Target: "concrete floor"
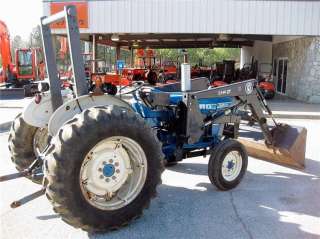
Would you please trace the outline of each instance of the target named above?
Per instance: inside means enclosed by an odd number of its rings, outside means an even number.
[[[40,187],[23,178],[0,184],[0,239],[25,238],[156,238],[276,238],[320,238],[320,156],[319,143],[320,121],[314,120],[287,120],[288,123],[308,127],[308,136],[306,169],[302,172],[250,158],[247,174],[242,182],[236,189],[226,192],[217,191],[210,183],[207,174],[207,166],[208,158],[195,158],[186,160],[176,166],[166,169],[162,177],[163,183],[158,190],[158,197],[153,200],[150,207],[139,220],[132,223],[127,227],[115,232],[104,234],[90,234],[73,228],[65,223],[52,211],[51,206],[45,197],[41,197],[18,209],[11,209],[9,206],[12,201],[22,197],[31,192],[35,191]],[[16,172],[10,160],[7,148],[7,141],[8,133],[0,133],[0,175]]]
[[[320,119],[320,105],[318,104],[312,104],[303,102],[290,98],[287,97],[283,95],[276,95],[274,99],[268,101],[268,103],[273,113],[276,117],[287,118],[285,117],[304,119],[308,118],[311,119]],[[292,117],[289,116],[294,116]]]

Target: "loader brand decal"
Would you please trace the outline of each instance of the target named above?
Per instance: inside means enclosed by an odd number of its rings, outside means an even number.
[[[69,5],[74,5],[76,8],[77,13],[78,23],[79,28],[88,28],[88,3],[86,2],[71,2],[67,1],[69,2],[52,2],[50,5],[50,11],[51,15],[61,11],[65,8],[63,7]],[[52,23],[52,28],[58,29],[62,29],[65,28],[65,22],[63,21],[53,24]]]
[[[252,82],[247,82],[249,83],[246,83],[245,87],[245,91],[247,95],[251,94],[253,90],[253,86]]]
[[[220,102],[222,103],[208,104],[199,104],[200,111],[201,110],[215,110],[227,107],[230,105],[230,102]]]

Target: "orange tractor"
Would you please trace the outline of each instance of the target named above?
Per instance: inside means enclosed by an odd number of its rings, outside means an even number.
[[[122,72],[122,76],[130,81],[146,81],[150,84],[155,85],[157,81],[158,77],[156,66],[156,58],[155,53],[153,49],[137,49],[136,53],[135,66],[136,67],[130,68],[124,68]]]
[[[177,76],[178,70],[179,62],[172,61],[168,60],[163,62],[159,75],[159,82],[164,84],[169,83],[174,83],[177,81],[178,75]]]
[[[146,81],[152,85],[156,84],[158,76],[154,67],[156,62],[155,57],[154,51],[150,49],[146,50],[142,49],[137,49],[136,54],[135,67],[129,68],[124,68],[120,71],[118,68],[116,72],[97,71],[96,73],[92,73],[91,64],[87,64],[88,71],[90,76],[90,89],[93,90],[98,87],[103,91],[113,95],[117,94],[117,86],[128,86],[137,81]],[[103,61],[99,60],[95,62],[99,65],[99,62],[103,63]]]
[[[35,81],[39,80],[43,80],[45,76],[45,67],[42,55],[40,48],[34,48],[32,49],[28,48],[16,49],[15,54],[15,65],[12,61],[11,51],[10,44],[9,32],[6,25],[3,21],[0,21],[0,56],[1,60],[0,77],[0,83],[3,88],[1,94],[1,95],[5,95],[11,91],[19,92],[27,96],[31,95],[36,90],[38,86]]]

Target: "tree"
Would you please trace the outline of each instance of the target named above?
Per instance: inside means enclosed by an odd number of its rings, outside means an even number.
[[[35,28],[33,28],[31,33],[30,34],[28,43],[27,43],[29,48],[42,48],[42,43],[40,27],[38,24]]]
[[[15,35],[11,43],[11,55],[14,56],[15,54],[15,50],[17,49],[26,47],[26,42],[23,41],[20,35],[16,35],[16,37]]]
[[[240,59],[240,49],[238,48],[216,48],[212,49],[204,48],[197,49],[193,48],[195,49],[188,49],[189,63],[193,65],[198,65],[202,62],[202,65],[210,66],[219,61],[226,60],[232,60],[239,61]],[[176,49],[159,49],[156,54],[164,60],[170,60],[175,61],[179,60],[181,62],[183,58],[181,57],[183,56],[180,50]]]

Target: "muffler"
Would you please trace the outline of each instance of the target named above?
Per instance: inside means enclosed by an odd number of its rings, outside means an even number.
[[[305,165],[305,160],[306,142],[307,132],[306,128],[302,127],[292,126],[284,124],[278,124],[271,130],[272,138],[272,145],[267,145],[264,140],[262,132],[258,129],[254,129],[252,132],[252,128],[248,129],[245,125],[240,131],[240,136],[239,140],[246,148],[249,155],[255,158],[265,160],[274,163],[298,169],[303,169]]]

